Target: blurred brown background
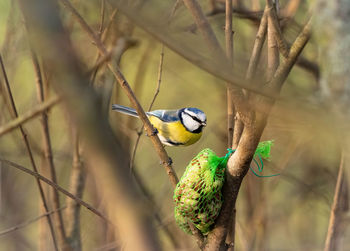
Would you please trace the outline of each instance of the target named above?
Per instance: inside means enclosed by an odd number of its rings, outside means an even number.
[[[265,162],[263,175],[280,173],[279,177],[259,178],[249,172],[243,182],[236,206],[236,250],[323,250],[325,244],[342,151],[346,174],[347,162],[348,85],[337,82],[349,83],[344,75],[331,78],[330,74],[350,71],[345,62],[331,61],[332,57],[347,60],[347,48],[337,48],[347,43],[348,30],[346,24],[349,14],[332,15],[343,8],[320,1],[279,0],[278,4],[282,34],[288,44],[292,44],[309,17],[314,16],[312,37],[300,55],[307,61],[304,66],[294,66],[269,117],[261,140],[274,140],[271,159]],[[188,163],[200,150],[209,147],[220,156],[226,155],[227,139],[226,85],[224,80],[205,71],[182,55],[198,59],[214,71],[226,62],[213,60],[186,7],[181,2],[172,15],[175,1],[124,1],[101,0],[87,1],[73,0],[72,4],[91,28],[104,42],[108,51],[114,50],[112,57],[129,83],[141,105],[147,110],[153,98],[157,86],[160,56],[164,42],[164,60],[162,67],[160,90],[152,109],[176,109],[184,107],[198,107],[207,114],[208,124],[200,141],[190,147],[165,147],[180,178]],[[125,153],[123,161],[118,162],[125,171],[119,178],[129,175],[137,195],[132,201],[143,201],[131,211],[147,211],[146,216],[162,250],[198,250],[194,237],[182,232],[175,224],[173,213],[173,189],[149,138],[142,132],[132,167],[134,171],[129,170],[130,161],[142,123],[138,119],[112,112],[109,107],[113,103],[131,106],[129,100],[104,63],[89,71],[101,59],[94,43],[62,1],[57,1],[57,12],[74,51],[81,75],[94,90],[100,115],[95,117],[109,123]],[[63,101],[48,110],[48,126],[53,163],[58,184],[84,200],[114,222],[113,214],[122,214],[115,218],[123,218],[123,211],[114,210],[112,204],[124,203],[124,199],[112,198],[114,186],[109,187],[110,181],[104,182],[104,173],[98,176],[100,153],[96,152],[96,158],[91,156],[94,147],[85,137],[84,124],[75,121],[89,121],[76,118],[72,108],[89,114],[90,106],[77,107],[86,101],[85,94],[75,96],[77,106],[67,105],[64,100],[70,95],[57,91],[63,78],[56,78],[55,63],[44,63],[41,54],[52,49],[32,44],[38,56],[43,82],[44,102],[58,94],[63,96]],[[15,169],[7,163],[0,161],[0,250],[55,250],[46,217],[35,218],[45,213],[35,178]],[[42,100],[38,99],[35,70],[29,41],[40,41],[30,38],[34,32],[20,11],[27,6],[16,1],[0,0],[0,51],[19,116],[37,107]],[[114,226],[82,206],[73,217],[68,212],[72,200],[59,193],[60,210],[68,237],[70,223],[81,225],[74,237],[77,244],[72,250],[122,250],[126,239],[118,237],[128,223],[118,221]],[[245,75],[265,1],[233,1],[234,59],[232,74],[241,78]],[[39,115],[23,124],[38,171],[50,179],[50,157],[45,150],[45,135],[42,130],[42,117]],[[17,128],[0,136],[0,159],[10,161],[31,169],[31,164],[21,131]],[[224,48],[224,1],[199,1],[220,42]],[[14,116],[2,71],[0,75],[0,131]],[[347,250],[350,246],[350,238],[345,226],[348,222],[347,203],[347,189],[343,190],[342,224],[338,228],[342,241],[335,250]],[[267,56],[264,45],[255,80],[264,82]],[[43,182],[49,211],[55,208],[55,194]],[[74,167],[79,170],[81,191],[77,192],[74,183]],[[79,139],[79,151],[76,142],[75,129],[84,131]],[[138,27],[141,19],[149,30]],[[350,8],[350,3],[340,1],[346,8]],[[137,182],[133,177],[132,171],[138,176]],[[125,209],[132,203],[126,202]],[[159,20],[158,27],[153,20]],[[142,190],[138,184],[142,180]]]

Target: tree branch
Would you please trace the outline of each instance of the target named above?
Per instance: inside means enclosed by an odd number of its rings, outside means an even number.
[[[83,162],[80,157],[80,151],[79,137],[78,130],[75,124],[72,126],[73,150],[73,161],[70,178],[70,185],[69,190],[75,197],[82,198],[85,184],[86,176],[86,170]],[[72,247],[74,251],[78,251],[82,249],[80,227],[80,204],[73,200],[67,199],[67,208],[66,212],[67,224],[67,235],[70,246]]]
[[[131,178],[127,167],[128,155],[109,125],[107,118],[101,111],[101,105],[102,101],[93,88],[87,84],[89,82],[82,72],[81,64],[63,27],[55,0],[34,0],[30,2],[21,0],[23,14],[31,29],[33,43],[37,52],[39,52],[44,62],[50,66],[53,71],[54,78],[52,83],[57,92],[64,97],[70,115],[75,118],[86,143],[86,156],[89,161],[89,169],[99,186],[104,190],[107,199],[106,203],[111,213],[112,220],[123,230],[118,232],[118,237],[128,245],[125,249],[134,250],[160,250],[158,239],[155,233],[151,219],[151,212]],[[45,10],[45,15],[40,11]]]
[[[148,109],[150,112],[156,99],[159,93],[160,89],[162,74],[163,65],[164,55],[164,45],[162,44],[159,62],[158,71],[158,77],[157,86],[153,97]],[[132,169],[133,168],[135,159],[136,153],[139,143],[141,137],[143,132],[143,126],[137,133],[137,137],[135,143],[132,153],[130,163],[130,169]]]
[[[325,245],[324,251],[335,251],[339,250],[340,243],[339,242],[339,238],[341,237],[341,233],[344,231],[343,218],[344,213],[348,210],[347,199],[348,196],[347,191],[348,190],[346,178],[344,174],[345,156],[344,150],[342,150],[341,155],[339,168],[337,180],[334,194],[334,198],[331,210],[327,235]]]
[[[41,128],[43,140],[43,150],[47,166],[45,166],[49,168],[49,174],[51,179],[54,183],[58,184],[56,176],[55,165],[54,167],[53,156],[49,127],[48,122],[48,118],[47,111],[44,111],[41,115]],[[36,77],[36,81],[37,95],[39,103],[43,103],[45,101],[43,84],[41,72],[38,59],[34,51],[32,49],[31,52],[32,60]],[[58,240],[62,249],[65,250],[69,250],[69,244],[67,240],[61,211],[57,211],[53,216],[56,222],[56,227],[58,236]],[[51,189],[52,195],[52,204],[54,209],[58,209],[61,207],[58,193],[56,189]]]
[[[25,123],[36,117],[42,113],[53,107],[55,105],[61,102],[61,98],[59,96],[55,96],[53,97],[52,97],[46,101],[40,104],[23,114],[14,119],[6,124],[1,126],[0,129],[0,137],[4,135],[5,134],[10,132],[18,127],[22,126]]]
[[[15,226],[14,226],[2,231],[0,231],[0,236],[2,236],[13,232],[28,226],[29,225],[45,217],[47,217],[47,215],[51,215],[57,212],[58,211],[64,210],[66,207],[67,206],[62,206],[62,207],[58,209],[52,210],[48,212],[34,218],[26,221]]]
[[[254,124],[245,126],[238,146],[235,152],[230,158],[227,165],[226,180],[223,190],[224,202],[215,226],[208,236],[208,242],[204,249],[207,251],[214,251],[224,246],[227,233],[227,228],[232,215],[232,210],[235,206],[238,193],[243,179],[249,169],[250,163],[253,157],[261,136],[266,124],[269,113],[274,103],[274,100],[261,97],[256,100],[257,104],[262,107],[262,111],[256,114],[256,118]],[[311,21],[309,21],[296,39],[292,46],[288,59],[283,62],[278,68],[268,88],[274,88],[276,96],[278,94],[282,86],[292,67],[295,63],[297,58],[301,52],[308,40],[310,35],[310,31]]]
[[[266,7],[259,26],[254,44],[251,57],[250,58],[248,67],[246,75],[246,78],[249,80],[253,79],[254,75],[256,72],[257,66],[259,62],[262,49],[263,45],[265,41],[267,29],[267,10],[268,8]]]
[[[13,117],[18,118],[18,114],[14,99],[12,93],[9,82],[7,76],[4,64],[2,58],[1,54],[0,56],[0,62],[1,68],[5,81],[5,88],[7,93],[10,100],[10,106]],[[19,128],[24,142],[26,147],[26,150],[28,154],[32,167],[35,172],[38,172],[37,167],[35,163],[31,148],[26,134],[21,124],[18,124]],[[36,179],[37,184],[44,208],[46,213],[50,212],[49,211],[46,197],[45,196],[43,188],[39,180],[40,179]],[[47,218],[55,250],[58,250],[58,247],[52,222],[51,216],[48,213]]]
[[[268,39],[267,44],[268,50],[267,61],[267,81],[271,80],[279,64],[279,52],[275,34],[277,33],[276,28],[272,23],[274,19],[271,16],[271,12],[275,11],[276,6],[272,2],[272,0],[266,0],[266,5],[268,9],[268,18],[267,31]]]
[[[282,87],[283,84],[295,63],[296,63],[298,57],[307,43],[310,37],[311,33],[311,24],[312,20],[311,17],[305,26],[294,42],[290,49],[288,58],[279,66],[275,73],[273,78],[270,82],[269,85],[277,92],[279,92]]]
[[[136,110],[140,118],[144,125],[145,129],[151,140],[158,155],[161,160],[162,164],[166,171],[169,177],[171,184],[175,188],[178,181],[176,174],[172,167],[171,161],[168,155],[160,141],[158,136],[154,133],[155,131],[147,116],[144,111],[142,107],[135,96],[130,86],[116,64],[109,63],[108,67],[113,74],[119,84],[126,93],[129,99],[133,106]],[[60,0],[65,7],[71,12],[83,29],[86,32],[96,45],[102,55],[106,55],[107,52],[103,44],[99,38],[95,34],[85,21],[69,2],[68,0]]]
[[[13,167],[22,171],[42,181],[51,186],[56,190],[62,193],[68,197],[72,199],[82,206],[84,207],[110,224],[115,225],[109,219],[91,205],[72,194],[57,184],[53,182],[45,177],[34,171],[32,171],[22,166],[10,161],[4,159],[0,159],[0,163],[1,162],[9,166]]]
[[[233,67],[233,38],[232,17],[232,0],[226,0],[226,4],[225,25],[225,33],[226,55],[228,60],[231,64]],[[234,104],[232,100],[232,96],[230,86],[231,88],[231,83],[227,83],[226,90],[227,88],[227,138],[228,142],[227,143],[227,147],[230,148],[232,147],[233,136],[234,130],[234,117],[235,111]]]
[[[184,3],[189,10],[192,15],[195,22],[204,39],[215,58],[223,59],[225,54],[224,53],[216,37],[216,36],[209,23],[200,6],[196,0],[183,0]]]

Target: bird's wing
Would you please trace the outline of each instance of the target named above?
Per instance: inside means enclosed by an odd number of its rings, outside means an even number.
[[[147,112],[147,115],[152,116],[154,116],[158,118],[164,122],[172,122],[180,120],[178,112],[178,110],[153,110],[155,111]]]

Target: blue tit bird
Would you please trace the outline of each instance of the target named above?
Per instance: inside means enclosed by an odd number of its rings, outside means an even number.
[[[151,111],[146,113],[151,123],[158,132],[158,136],[162,144],[170,146],[188,146],[193,144],[201,138],[203,129],[206,125],[207,120],[204,112],[196,108],[183,108],[176,110],[157,110]],[[136,117],[138,117],[136,110],[131,108],[120,105],[114,104],[112,106],[112,110]]]

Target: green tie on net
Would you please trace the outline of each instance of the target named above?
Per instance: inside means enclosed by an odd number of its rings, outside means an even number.
[[[190,222],[205,235],[210,231],[220,211],[223,202],[223,198],[221,190],[225,179],[225,170],[229,157],[235,150],[229,148],[227,154],[223,157],[219,157],[210,149],[208,148],[203,150],[194,158],[190,162],[175,189],[173,198],[175,203],[175,216],[176,222],[185,233],[192,234],[188,222]],[[253,159],[260,173],[263,169],[263,163],[262,159],[269,159],[273,141],[265,141],[259,143]],[[271,177],[279,174],[266,176],[262,176],[256,173],[251,166],[250,170],[258,177]],[[260,164],[255,158],[258,157]]]

